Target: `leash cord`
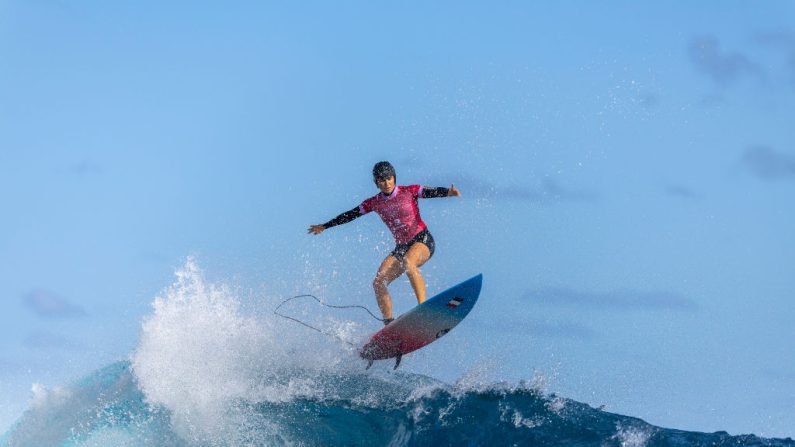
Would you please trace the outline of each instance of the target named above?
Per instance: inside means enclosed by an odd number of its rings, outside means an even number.
[[[379,321],[383,322],[384,320],[374,315],[367,307],[359,305],[346,305],[342,306],[327,304],[312,294],[305,294],[301,295],[297,295],[284,300],[273,310],[274,314],[286,319],[293,321],[322,334],[328,336],[335,338],[348,344],[354,347],[358,346],[346,340],[335,334],[324,331],[307,323],[290,316],[278,312],[279,308],[288,302],[298,298],[310,297],[323,306],[336,309],[359,308],[363,309],[375,319]]]

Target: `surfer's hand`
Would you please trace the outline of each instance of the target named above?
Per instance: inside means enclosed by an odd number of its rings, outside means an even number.
[[[448,191],[448,197],[460,197],[461,195],[461,193],[455,187],[452,183]]]
[[[322,233],[325,229],[326,228],[322,225],[311,225],[308,230],[309,235],[310,234],[314,234],[316,235]]]

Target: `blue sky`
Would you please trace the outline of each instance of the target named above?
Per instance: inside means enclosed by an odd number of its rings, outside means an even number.
[[[483,301],[459,331],[467,349],[427,348],[404,368],[451,381],[482,366],[494,381],[527,379],[537,370],[550,377],[550,391],[668,427],[785,437],[795,435],[794,276],[795,228],[795,4],[791,2],[608,3],[568,2],[308,3],[85,2],[0,0],[0,193],[4,207],[0,231],[0,426],[6,427],[24,410],[31,383],[60,384],[131,353],[154,296],[173,281],[173,272],[193,254],[209,277],[273,298],[312,290],[341,301],[373,306],[370,279],[392,243],[381,222],[371,216],[312,238],[305,234],[308,225],[325,221],[376,192],[368,174],[376,160],[392,160],[400,182],[459,187],[463,198],[422,201],[423,216],[437,240],[437,253],[424,269],[430,293],[483,271]],[[398,312],[412,306],[406,280],[393,287]]]

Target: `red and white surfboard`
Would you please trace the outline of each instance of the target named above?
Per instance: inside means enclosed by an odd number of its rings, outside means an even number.
[[[482,285],[482,273],[438,294],[407,312],[371,336],[368,342],[359,351],[361,357],[368,360],[368,369],[374,360],[396,358],[395,369],[399,364],[403,355],[425,346],[443,336],[463,320],[472,309],[477,301]]]

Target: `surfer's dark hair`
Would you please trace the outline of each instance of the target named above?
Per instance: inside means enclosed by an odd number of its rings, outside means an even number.
[[[390,177],[396,177],[396,173],[394,168],[390,162],[386,161],[380,161],[374,165],[372,173],[375,182],[386,179]]]

